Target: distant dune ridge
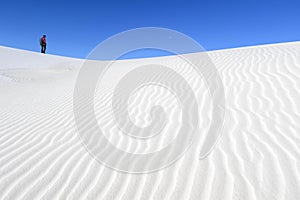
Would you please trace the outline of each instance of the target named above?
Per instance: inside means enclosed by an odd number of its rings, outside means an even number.
[[[225,88],[226,104],[226,115],[222,136],[212,153],[203,160],[198,160],[204,136],[174,164],[154,173],[138,175],[115,171],[97,162],[86,150],[78,136],[73,111],[73,93],[77,75],[84,60],[31,52],[4,47],[0,48],[0,199],[102,199],[158,199],[162,200],[201,199],[225,200],[235,199],[264,200],[269,199],[296,200],[300,199],[300,42],[284,43],[214,51],[208,53],[218,70]],[[149,108],[157,103],[163,106],[168,114],[166,129],[161,135],[151,141],[132,140],[118,132],[110,108],[110,98],[117,80],[135,65],[157,63],[166,64],[182,75],[194,89],[199,102],[199,129],[206,130],[211,119],[209,113],[210,99],[204,84],[188,67],[183,65],[173,56],[156,58],[124,60],[117,61],[96,91],[94,108],[100,126],[111,143],[121,149],[136,153],[153,152],[169,144],[176,136],[176,132],[180,126],[180,107],[171,93],[159,87],[150,87],[135,92],[129,100],[129,114],[132,121],[142,127],[151,121],[148,114]],[[86,126],[89,127],[89,116],[86,117]]]

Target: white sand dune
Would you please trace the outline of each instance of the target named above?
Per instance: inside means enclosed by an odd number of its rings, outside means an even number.
[[[203,160],[199,160],[199,153],[202,141],[196,141],[199,145],[194,146],[176,163],[160,171],[141,175],[119,172],[106,167],[99,163],[87,152],[78,136],[73,110],[73,92],[78,73],[83,60],[36,53],[4,47],[0,47],[0,199],[126,199],[130,200],[151,199],[171,200],[184,199],[212,199],[216,200],[239,199],[277,199],[296,200],[300,199],[300,42],[278,44],[214,51],[208,53],[218,69],[225,88],[226,102],[226,115],[222,137],[212,153]],[[175,137],[173,133],[180,127],[180,107],[173,95],[158,87],[149,87],[135,92],[129,100],[129,114],[132,121],[142,127],[150,122],[148,112],[152,106],[158,104],[163,106],[168,114],[168,123],[160,136],[150,141],[140,141],[132,140],[118,132],[110,108],[110,100],[114,86],[119,78],[138,65],[154,63],[167,64],[184,77],[194,89],[199,102],[200,128],[206,130],[211,118],[208,113],[209,99],[205,85],[193,71],[181,63],[173,56],[156,58],[118,61],[103,80],[102,86],[97,89],[95,96],[95,111],[97,119],[104,119],[99,124],[103,129],[109,141],[119,148],[136,153],[152,152],[165,146]],[[89,116],[85,122],[89,127]]]

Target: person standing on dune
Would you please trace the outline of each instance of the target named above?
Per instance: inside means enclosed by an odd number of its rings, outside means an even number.
[[[41,39],[40,40],[41,49],[41,53],[44,53],[45,55],[46,49],[46,35],[43,35]]]

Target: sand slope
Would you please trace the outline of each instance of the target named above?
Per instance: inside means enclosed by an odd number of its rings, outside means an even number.
[[[227,112],[222,136],[214,151],[205,160],[199,160],[199,147],[192,149],[173,165],[155,173],[137,175],[122,173],[107,168],[95,161],[82,145],[77,133],[73,112],[73,92],[76,79],[82,60],[46,55],[8,48],[0,46],[0,199],[126,199],[130,200],[149,199],[213,199],[217,200],[238,199],[282,199],[295,200],[300,199],[300,42],[278,44],[208,52],[218,69],[225,88]],[[200,127],[204,128],[210,119],[205,111],[209,98],[205,95],[205,89],[193,72],[183,66],[173,57],[164,57],[160,58],[118,61],[111,74],[106,78],[107,84],[96,92],[95,98],[99,100],[95,105],[97,118],[106,117],[108,121],[100,125],[110,134],[115,131],[107,106],[114,79],[120,76],[137,64],[158,63],[171,63],[175,70],[189,80],[201,102],[199,115],[202,120]],[[164,92],[159,88],[148,88],[148,91],[138,93],[133,96],[129,107],[131,120],[142,126],[149,122],[144,110],[152,106],[147,99],[163,97],[157,102],[170,110],[170,130],[177,130],[180,121],[175,101],[171,94]],[[116,133],[107,135],[112,143],[121,148],[137,151],[147,143],[131,142],[125,137]],[[154,144],[164,145],[174,136],[169,134],[152,143],[148,143],[150,152]]]

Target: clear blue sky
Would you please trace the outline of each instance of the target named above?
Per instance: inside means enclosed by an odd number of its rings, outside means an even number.
[[[75,57],[84,58],[97,44],[110,36],[129,29],[148,26],[155,26],[173,29],[181,32],[195,39],[207,50],[212,50],[262,44],[295,41],[300,41],[300,0],[188,0],[184,1],[174,0],[112,0],[108,1],[94,0],[71,1],[55,0],[41,0],[37,1],[31,0],[5,0],[0,2],[0,45],[35,51],[39,51],[39,39],[42,34],[46,34],[48,42],[47,53]]]

